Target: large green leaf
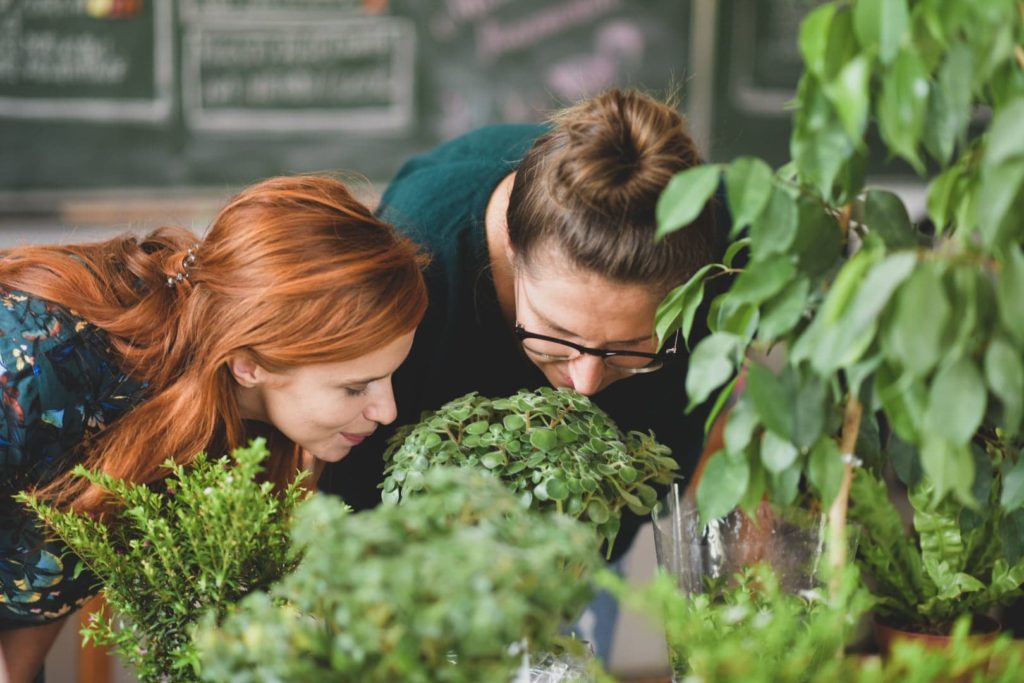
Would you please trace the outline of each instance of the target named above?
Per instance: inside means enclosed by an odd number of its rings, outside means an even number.
[[[868,87],[871,73],[869,60],[862,54],[848,61],[834,79],[825,83],[824,92],[831,101],[843,125],[847,135],[852,140],[858,140],[862,138],[867,123],[870,100]]]
[[[962,357],[939,369],[930,387],[927,411],[925,417],[925,425],[928,430],[956,445],[966,445],[975,434],[985,412],[987,397],[986,387],[981,374],[973,361],[967,357]]]
[[[689,225],[698,217],[719,185],[720,169],[718,165],[709,164],[694,167],[676,174],[659,196],[656,209],[657,228],[655,237],[659,239],[672,232]]]
[[[1004,474],[1003,483],[1000,499],[1000,503],[1003,509],[1007,512],[1012,512],[1024,506],[1024,457],[1016,463]]]
[[[797,267],[813,279],[821,277],[841,264],[843,244],[843,235],[837,220],[831,215],[823,210],[820,204],[804,198],[798,204],[798,222],[795,238],[789,251],[797,256]]]
[[[954,165],[934,178],[929,185],[927,201],[927,207],[928,215],[935,226],[937,232],[941,233],[952,221],[954,216],[954,207],[958,204],[960,189],[964,182],[964,168],[958,165]]]
[[[770,298],[780,291],[789,283],[796,273],[796,269],[788,257],[780,255],[763,260],[753,262],[741,273],[726,295],[730,305],[751,304],[757,305]]]
[[[1024,98],[1011,103],[996,113],[987,134],[986,139],[984,162],[988,167],[994,167],[1010,159],[1024,155]]]
[[[970,450],[966,445],[956,444],[931,433],[924,433],[920,452],[922,469],[926,476],[924,480],[934,487],[933,502],[938,502],[951,490],[955,492],[961,503],[973,503],[972,490],[974,475],[974,462]]]
[[[979,176],[978,201],[974,206],[976,213],[976,222],[987,245],[996,247],[1012,237],[1014,230],[1019,230],[1019,210],[1024,184],[1024,157],[1016,157],[1000,164],[983,168]]]
[[[793,131],[790,141],[790,153],[802,179],[817,189],[820,195],[827,198],[832,197],[834,181],[847,159],[852,156],[856,148],[854,143],[848,135],[831,102],[825,94],[821,85],[811,73],[805,73],[798,88],[797,101],[801,102],[801,108],[795,113]]]
[[[987,384],[999,399],[1002,405],[1003,428],[1009,438],[1015,436],[1019,431],[1021,420],[1024,415],[1024,365],[1020,354],[1010,344],[1000,337],[996,337],[991,341],[984,358],[984,367]]]
[[[742,338],[736,335],[724,332],[716,332],[703,339],[695,348],[691,356],[686,378],[686,388],[690,401],[689,410],[704,402],[713,391],[730,379],[736,369],[743,344]]]
[[[880,237],[887,247],[894,249],[917,246],[919,242],[918,236],[913,227],[903,201],[894,193],[882,190],[872,189],[867,192],[864,201],[864,221],[870,231]]]
[[[836,11],[836,5],[829,3],[814,8],[802,21],[799,32],[798,46],[807,70],[815,74],[820,78],[825,78],[825,59],[828,42],[829,28]]]
[[[739,503],[747,487],[750,475],[750,467],[743,454],[733,455],[723,450],[709,459],[697,487],[697,503],[701,518],[705,522],[722,517],[734,509]]]
[[[788,440],[776,435],[774,431],[769,430],[764,432],[762,439],[760,451],[761,461],[768,472],[778,474],[789,468],[797,459],[800,451]]]
[[[726,169],[725,180],[727,199],[732,220],[731,235],[735,235],[759,216],[766,205],[773,189],[772,170],[764,161],[754,157],[742,157],[733,161]]]
[[[789,371],[782,376],[777,376],[769,369],[761,364],[752,362],[747,365],[747,385],[746,390],[761,421],[767,429],[786,439],[791,438],[793,426],[792,410],[796,399],[796,390],[793,373]]]
[[[973,83],[973,54],[970,48],[961,42],[951,44],[938,70],[936,84],[930,95],[927,123],[924,134],[924,143],[931,154],[943,165],[948,163],[956,144],[964,139],[971,116]]]
[[[681,329],[684,339],[689,347],[689,339],[695,314],[703,299],[704,287],[704,278],[712,268],[722,268],[717,264],[708,264],[701,268],[685,283],[672,290],[659,305],[655,317],[655,332],[662,345],[670,334],[677,329]]]
[[[796,201],[787,193],[773,185],[767,204],[751,225],[750,231],[752,251],[756,258],[762,258],[770,254],[785,252],[793,242],[798,227]]]
[[[897,293],[895,309],[883,336],[886,348],[912,376],[923,377],[935,367],[945,350],[948,339],[945,335],[952,310],[943,286],[941,264],[927,263],[918,268]]]
[[[928,405],[928,392],[923,382],[905,374],[895,376],[891,368],[883,362],[876,374],[875,392],[878,397],[894,431],[904,440],[910,443],[920,443],[921,433],[924,428],[924,420]]]
[[[761,339],[768,341],[775,341],[791,330],[800,320],[807,308],[810,291],[810,282],[805,276],[798,276],[779,293],[762,306],[758,334]]]
[[[865,49],[874,49],[883,63],[888,64],[895,58],[907,33],[910,22],[909,11],[906,0],[858,0],[853,6],[855,31],[860,43]]]
[[[1001,271],[998,276],[996,289],[1000,320],[1007,331],[1012,335],[1013,339],[1019,346],[1024,344],[1024,293],[1024,253],[1019,246],[1015,245],[1005,250]]]
[[[883,85],[877,108],[879,127],[883,139],[892,151],[907,160],[920,174],[925,170],[917,152],[918,144],[922,137],[930,90],[928,69],[915,51],[903,50],[895,60],[889,72],[883,76]]]

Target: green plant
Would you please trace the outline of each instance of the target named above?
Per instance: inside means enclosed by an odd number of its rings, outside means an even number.
[[[771,572],[762,566],[738,575],[735,580],[711,593],[683,594],[669,575],[661,572],[651,583],[639,589],[609,571],[598,573],[597,581],[630,607],[650,617],[665,630],[676,680],[694,683],[891,683],[947,681],[975,673],[974,681],[1007,683],[1018,679],[1022,652],[1013,648],[1007,636],[985,645],[967,641],[969,622],[959,620],[949,649],[926,649],[915,643],[900,643],[886,660],[841,654],[855,632],[857,622],[873,601],[860,584],[855,570],[848,569],[837,584],[841,587],[830,595],[816,594],[795,595],[782,590]],[[1000,665],[985,669],[992,658]]]
[[[658,205],[659,235],[683,228],[700,211],[723,177],[736,240],[721,262],[707,266],[663,301],[656,325],[661,340],[678,328],[688,336],[708,278],[736,274],[733,285],[710,304],[710,334],[694,347],[686,383],[692,404],[701,403],[720,390],[717,406],[723,405],[749,352],[782,345],[788,350],[781,373],[750,362],[744,391],[726,426],[724,453],[709,460],[696,494],[703,515],[716,518],[739,504],[752,509],[766,492],[781,503],[795,499],[802,478],[832,507],[833,531],[840,534],[855,452],[864,461],[878,454],[863,437],[880,432],[877,417],[917,454],[931,485],[931,505],[951,495],[966,506],[999,504],[1008,515],[1022,508],[1021,495],[976,501],[971,490],[978,473],[970,445],[977,432],[998,426],[1009,439],[1019,433],[1024,407],[1024,228],[1019,218],[1024,201],[1024,10],[1018,0],[856,0],[819,4],[804,18],[798,41],[805,68],[795,98],[790,162],[776,171],[755,157],[699,167],[675,176]],[[927,182],[928,230],[913,224],[900,196],[865,184],[870,138],[876,130],[884,147],[882,157],[906,160]],[[844,562],[844,543],[833,544],[833,563]],[[746,248],[749,263],[737,268],[735,254]],[[1018,546],[1024,537],[1024,526],[1016,528]]]
[[[850,516],[861,528],[858,558],[864,571],[872,578],[872,589],[877,597],[876,614],[892,624],[912,631],[948,634],[958,617],[983,614],[1020,596],[1024,573],[1024,557],[1019,542],[1020,511],[1009,515],[999,503],[1005,493],[1013,493],[1021,474],[1013,475],[1018,460],[992,443],[988,453],[976,446],[974,497],[980,504],[969,508],[948,497],[933,505],[933,484],[919,476],[917,463],[902,463],[898,469],[911,487],[909,498],[913,511],[911,533],[904,531],[899,512],[890,500],[886,481],[869,469],[856,472],[851,491]]]
[[[533,652],[551,651],[566,638],[559,634],[559,625],[571,621],[590,599],[589,574],[599,563],[589,528],[563,515],[542,515],[526,508],[492,476],[469,469],[437,467],[424,475],[424,492],[397,505],[385,505],[360,514],[349,514],[339,501],[318,495],[300,509],[293,540],[304,552],[304,559],[295,571],[265,593],[250,595],[218,628],[210,619],[197,637],[202,652],[203,674],[209,679],[239,682],[342,680],[366,683],[453,683],[509,680],[520,661],[516,643],[523,643]]]
[[[621,512],[627,506],[637,514],[649,513],[659,497],[652,484],[670,484],[678,467],[668,448],[658,443],[652,435],[636,432],[622,433],[607,414],[582,395],[570,390],[555,390],[547,387],[532,391],[523,390],[511,396],[499,398],[479,397],[475,392],[449,402],[433,413],[425,413],[419,423],[401,427],[388,443],[384,486],[384,500],[397,500],[425,488],[424,475],[429,468],[448,464],[484,468],[499,478],[528,507],[561,512],[589,522],[607,542],[609,554],[619,528]]]
[[[116,615],[112,620],[95,613],[83,631],[85,640],[112,647],[135,667],[140,681],[198,680],[198,659],[191,637],[191,629],[205,611],[220,619],[231,605],[251,591],[264,589],[296,565],[297,556],[288,543],[291,515],[306,493],[298,478],[280,495],[273,494],[273,484],[258,481],[262,461],[269,456],[264,440],[257,439],[247,448],[236,449],[231,456],[212,460],[202,453],[187,467],[166,461],[169,476],[160,484],[162,492],[76,467],[75,473],[110,491],[115,509],[101,521],[75,512],[61,512],[23,493],[19,499],[33,509],[65,542],[73,553],[102,581],[104,596]]]

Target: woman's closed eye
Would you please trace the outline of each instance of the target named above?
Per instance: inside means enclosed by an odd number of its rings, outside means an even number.
[[[357,385],[347,386],[343,387],[346,394],[351,397],[357,397],[365,395],[367,393],[369,386],[368,384],[363,384],[361,385]]]

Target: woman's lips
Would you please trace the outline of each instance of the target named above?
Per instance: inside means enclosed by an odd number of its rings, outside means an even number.
[[[341,433],[341,435],[353,445],[357,445],[363,441],[370,436],[372,432],[368,433],[361,434],[347,433]]]

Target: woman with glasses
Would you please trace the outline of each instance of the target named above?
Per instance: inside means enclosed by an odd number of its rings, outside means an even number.
[[[688,227],[655,244],[655,208],[659,195],[674,174],[701,162],[677,110],[640,92],[612,90],[561,111],[544,125],[489,125],[406,162],[383,195],[380,214],[432,253],[427,275],[430,304],[408,360],[394,378],[400,425],[417,421],[421,413],[471,391],[494,397],[541,386],[571,387],[590,397],[626,430],[653,430],[660,441],[671,446],[685,476],[692,472],[702,449],[704,413],[685,414],[686,351],[672,338],[661,351],[654,333],[654,315],[663,296],[712,259],[718,248],[713,210],[707,210]],[[379,503],[383,464],[381,458],[363,457],[329,466],[320,487],[341,494],[349,504],[362,509]],[[626,551],[642,519],[627,513],[612,558]],[[380,430],[367,446],[382,454],[388,430]]]

